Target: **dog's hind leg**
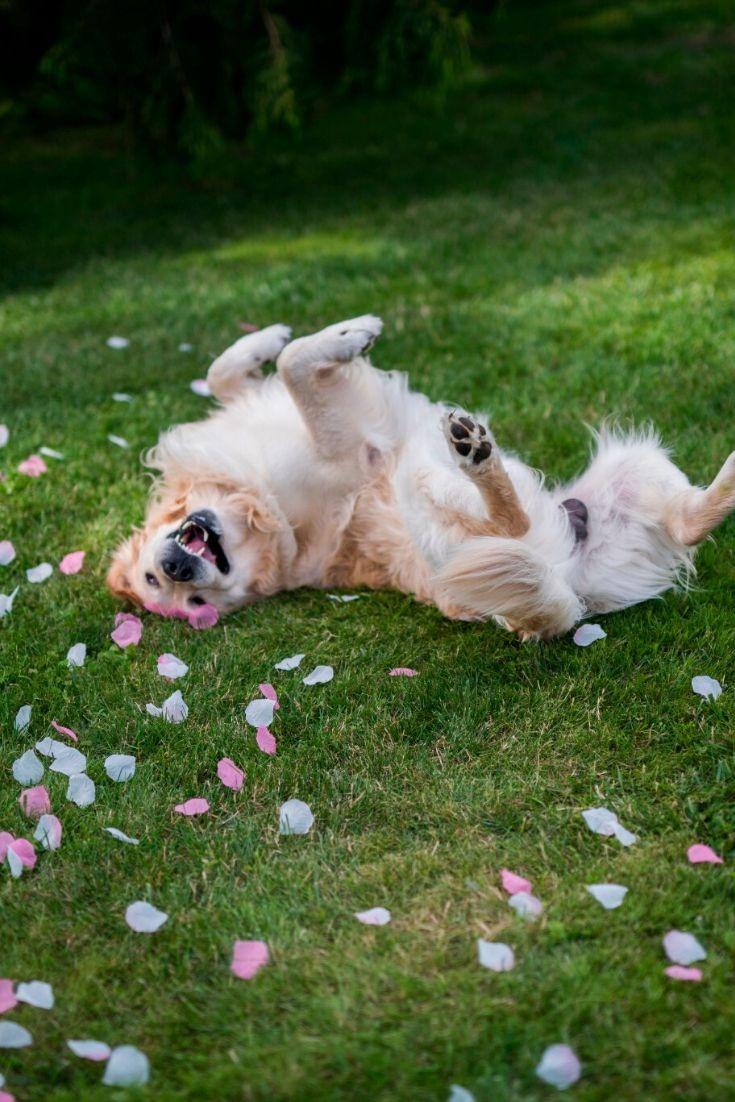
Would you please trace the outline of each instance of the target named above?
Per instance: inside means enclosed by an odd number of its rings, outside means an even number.
[[[361,394],[349,365],[370,349],[382,330],[382,321],[370,314],[331,325],[315,334],[295,340],[285,347],[278,359],[278,372],[296,404],[313,439],[319,456],[328,461],[345,460],[356,455],[362,441],[361,422]]]
[[[282,350],[288,343],[291,337],[291,328],[281,324],[276,324],[242,337],[222,353],[210,366],[207,377],[207,381],[212,394],[223,404],[233,400],[249,385],[262,379],[262,368],[264,364],[275,361]]]
[[[685,490],[668,503],[664,513],[664,526],[673,539],[686,546],[694,546],[706,538],[713,529],[735,510],[735,451],[725,461],[717,476],[708,488],[691,487]]]

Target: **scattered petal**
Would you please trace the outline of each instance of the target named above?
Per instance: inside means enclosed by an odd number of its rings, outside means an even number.
[[[391,920],[391,913],[388,909],[381,907],[375,907],[364,911],[355,913],[354,917],[363,924],[374,926],[382,926],[388,924]]]
[[[509,897],[508,903],[516,912],[520,917],[530,920],[534,920],[542,914],[543,910],[543,905],[538,898],[527,892],[523,891],[516,893]]]
[[[188,342],[183,342],[178,345],[178,351],[186,353],[193,351],[193,345]]]
[[[67,1046],[74,1054],[81,1058],[93,1061],[100,1061],[107,1060],[111,1053],[110,1047],[105,1043],[89,1039],[91,1040],[67,1040]]]
[[[125,1086],[143,1085],[148,1082],[150,1072],[149,1061],[145,1054],[135,1047],[130,1045],[122,1045],[113,1049],[109,1058],[102,1081],[104,1085]]]
[[[86,659],[87,648],[85,643],[80,642],[71,646],[67,653],[66,659],[68,668],[82,668]]]
[[[203,798],[191,798],[181,804],[175,805],[174,810],[178,813],[182,815],[191,817],[200,815],[209,811],[210,807],[209,802]]]
[[[259,326],[253,323],[241,321],[238,324],[238,328],[245,333],[253,333],[259,331]]]
[[[132,778],[135,773],[136,767],[136,761],[135,756],[119,754],[115,754],[107,757],[104,763],[105,770],[109,778],[116,782],[125,782]]]
[[[0,1048],[22,1048],[31,1045],[33,1042],[32,1036],[29,1031],[20,1025],[14,1022],[8,1020],[0,1022]]]
[[[663,938],[663,945],[667,956],[675,964],[687,966],[706,958],[706,951],[696,938],[690,933],[671,929]]]
[[[12,767],[12,772],[13,776],[17,782],[23,785],[34,785],[42,779],[44,772],[44,765],[32,749],[30,749],[13,762]]]
[[[106,827],[102,828],[115,839],[124,843],[138,846],[140,841],[125,834],[125,833],[114,827]]]
[[[119,403],[129,403],[133,402],[133,396],[125,392],[113,392],[112,397],[113,400]]]
[[[618,822],[617,815],[606,808],[602,807],[588,809],[582,812],[582,815],[589,828],[595,833],[605,836],[612,836],[615,832],[615,827]]]
[[[327,598],[337,603],[349,603],[360,598],[363,595],[357,594],[353,595],[345,594],[347,595],[339,594],[327,594]]]
[[[692,678],[691,685],[693,692],[705,698],[718,699],[722,692],[722,687],[719,681],[707,675],[700,675]]]
[[[59,565],[59,570],[66,575],[71,575],[79,573],[82,569],[86,552],[84,551],[74,551],[66,554],[62,559]]]
[[[52,986],[46,982],[38,981],[32,981],[19,983],[16,988],[16,996],[19,1001],[40,1009],[52,1009],[54,1005],[54,998]]]
[[[110,633],[110,637],[120,648],[124,648],[130,645],[137,645],[140,640],[143,628],[142,621],[136,615],[125,613],[118,613],[115,619],[115,629]]]
[[[43,814],[40,818],[34,833],[34,838],[40,842],[43,848],[49,851],[54,851],[60,848],[62,833],[62,827],[60,821],[55,815],[49,814]]]
[[[196,379],[191,381],[190,386],[191,391],[195,394],[202,397],[207,397],[211,395],[211,391],[208,383],[206,379]]]
[[[305,656],[304,654],[296,654],[282,660],[275,664],[275,669],[283,671],[287,671],[292,670],[298,667]]]
[[[0,980],[0,1015],[17,1005],[17,1000],[14,993],[13,982],[9,979],[4,978]]]
[[[258,698],[248,704],[245,710],[245,720],[252,726],[257,728],[269,726],[273,719],[275,707],[274,702],[266,698]]]
[[[183,676],[188,672],[189,668],[185,663],[172,654],[164,653],[158,657],[157,666],[159,674],[168,680],[174,680]]]
[[[62,452],[47,446],[41,446],[39,449],[39,453],[43,456],[57,460],[63,460],[64,456]]]
[[[4,424],[0,424],[0,447],[3,447],[7,445],[10,435],[8,427]]]
[[[450,1094],[447,1102],[476,1102],[475,1096],[468,1089],[456,1084],[452,1084],[450,1087]]]
[[[179,689],[164,701],[162,708],[163,719],[172,724],[178,724],[185,721],[188,715],[189,710]]]
[[[34,584],[38,584],[48,579],[53,573],[53,568],[51,564],[47,562],[42,562],[35,567],[27,569],[25,573],[28,581]]]
[[[510,895],[522,892],[530,893],[532,889],[532,883],[528,880],[509,870],[501,868],[501,881],[503,889]]]
[[[41,456],[36,454],[32,454],[20,463],[17,468],[18,472],[26,475],[30,477],[36,478],[47,472],[48,468]]]
[[[627,847],[637,842],[637,836],[630,832],[619,823],[616,823],[614,829],[614,835],[623,847]]]
[[[700,982],[703,976],[702,972],[699,968],[693,967],[686,967],[679,965],[671,965],[665,969],[665,973],[669,978],[681,981]]]
[[[541,1060],[535,1070],[538,1077],[544,1081],[560,1090],[564,1090],[579,1080],[581,1073],[581,1067],[579,1059],[571,1048],[564,1044],[555,1044],[548,1047],[544,1052]]]
[[[14,600],[18,592],[19,587],[16,587],[11,594],[0,594],[0,619],[1,619],[12,611]]]
[[[586,888],[589,894],[607,910],[616,909],[621,905],[629,889],[621,885],[604,883],[589,885]]]
[[[21,793],[18,801],[24,814],[28,817],[34,818],[38,818],[50,812],[51,808],[50,796],[45,786],[40,785],[33,787],[24,789]]]
[[[217,608],[213,605],[209,603],[204,604],[188,611],[187,618],[190,626],[196,630],[205,630],[213,627],[217,624],[219,616]]]
[[[256,737],[256,744],[261,751],[269,755],[275,755],[277,746],[276,740],[267,727],[262,726],[257,728]]]
[[[146,710],[149,715],[156,717],[162,717],[163,713],[163,709],[150,702],[146,704]]]
[[[125,920],[129,927],[136,932],[143,933],[153,933],[162,927],[168,919],[168,914],[158,910],[148,902],[142,901],[136,901],[128,906],[125,913]]]
[[[10,833],[6,831],[0,831],[0,862],[5,861],[9,847],[14,840],[14,836]]]
[[[291,799],[281,805],[279,813],[279,826],[280,834],[285,835],[295,834],[300,835],[308,833],[314,823],[314,817],[308,805],[299,799]]]
[[[117,335],[113,335],[106,340],[106,343],[109,348],[118,350],[123,349],[128,347],[130,343],[129,339]]]
[[[31,843],[25,838],[17,838],[10,842],[7,848],[7,858],[12,875],[17,878],[22,874],[24,868],[28,868],[32,870],[35,866],[37,859],[35,849]]]
[[[82,774],[86,771],[87,760],[86,755],[72,747],[65,747],[64,752],[55,757],[50,766],[51,771],[63,774],[68,777],[78,774]]]
[[[259,689],[263,697],[273,702],[275,708],[277,711],[280,707],[278,696],[276,691],[272,684],[268,683],[260,683]]]
[[[389,676],[394,677],[398,676],[413,677],[418,675],[418,671],[407,667],[397,667],[389,670]]]
[[[66,752],[69,748],[68,744],[59,741],[47,736],[36,743],[35,748],[37,751],[45,756],[55,758]]]
[[[218,762],[217,773],[219,779],[223,785],[235,791],[240,791],[244,783],[244,773],[230,758],[223,758]]]
[[[332,667],[328,665],[317,665],[303,680],[303,684],[310,686],[318,684],[328,683],[333,679],[334,671]]]
[[[515,965],[514,953],[511,947],[501,942],[491,942],[478,937],[477,941],[478,959],[480,965],[495,972],[503,972],[512,970]]]
[[[129,448],[129,442],[124,438],[118,435],[114,434],[108,434],[107,438],[109,442],[123,449]]]
[[[94,782],[84,772],[70,776],[65,798],[80,807],[85,807],[91,805],[95,800],[96,795]]]
[[[65,735],[77,743],[78,740],[78,735],[71,729],[61,725],[54,719],[51,722],[51,726],[59,733]]]
[[[723,859],[711,849],[708,845],[700,844],[693,844],[687,851],[688,861],[693,864],[704,863],[723,864]]]
[[[230,971],[240,979],[248,980],[253,978],[259,970],[269,962],[269,950],[265,942],[257,940],[248,941],[236,940],[233,945],[233,951]]]
[[[9,565],[16,557],[16,553],[12,542],[8,540],[0,541],[0,565],[3,566]]]
[[[586,647],[599,640],[606,638],[606,632],[597,624],[586,623],[580,626],[573,635],[573,642],[580,647]]]
[[[32,706],[27,704],[21,706],[16,715],[14,723],[15,729],[17,731],[21,731],[27,728],[30,724],[32,712]]]

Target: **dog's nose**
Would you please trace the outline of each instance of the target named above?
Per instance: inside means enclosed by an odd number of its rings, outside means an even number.
[[[172,581],[179,582],[186,582],[192,580],[194,572],[192,566],[187,558],[172,555],[162,561],[161,566],[164,572]]]

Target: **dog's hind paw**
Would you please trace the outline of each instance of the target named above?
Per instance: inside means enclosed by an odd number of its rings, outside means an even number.
[[[442,427],[451,451],[459,465],[470,472],[479,470],[491,460],[494,444],[492,437],[485,425],[462,411],[452,411],[446,413],[442,420]]]
[[[279,369],[327,364],[346,363],[366,353],[376,341],[382,330],[383,323],[380,318],[369,314],[334,324],[314,334],[297,339],[287,346],[278,361]]]

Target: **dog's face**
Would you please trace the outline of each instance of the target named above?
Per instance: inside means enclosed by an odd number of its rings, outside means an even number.
[[[264,507],[256,494],[249,492],[228,492],[215,488],[205,488],[178,495],[175,499],[156,503],[151,510],[145,526],[117,549],[108,576],[108,584],[116,595],[165,615],[194,613],[199,605],[211,604],[221,613],[229,612],[273,591],[278,567],[277,521]]]

